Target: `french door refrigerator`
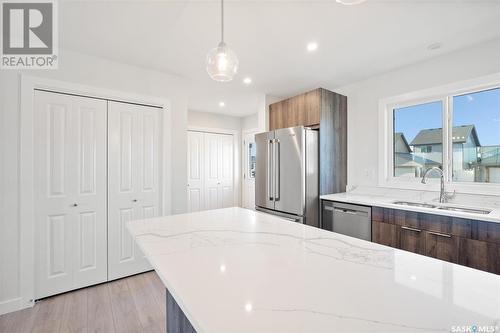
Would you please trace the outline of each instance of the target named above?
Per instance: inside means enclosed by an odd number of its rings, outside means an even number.
[[[256,209],[262,211],[273,214],[298,222],[318,227],[319,223],[319,161],[318,132],[314,130],[300,126],[256,134],[255,138],[256,142],[257,156],[256,160],[255,199]]]

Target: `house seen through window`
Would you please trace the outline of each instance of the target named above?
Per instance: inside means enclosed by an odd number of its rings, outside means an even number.
[[[443,158],[442,149],[442,101],[430,102],[432,103],[420,104],[401,108],[397,108],[393,110],[394,138],[394,177],[421,177],[427,168],[435,166],[442,168],[442,162]]]
[[[500,88],[453,96],[449,96],[449,110],[444,109],[442,100],[393,109],[393,176],[397,178],[410,178],[421,177],[426,169],[435,166],[443,169],[443,156],[449,155],[451,159],[451,170],[445,170],[454,182],[500,183]],[[443,137],[443,114],[447,115],[445,119],[452,119],[447,138]],[[450,148],[452,150],[446,154],[442,154]],[[440,176],[436,173],[431,173],[435,177]],[[443,145],[443,140],[448,143]]]

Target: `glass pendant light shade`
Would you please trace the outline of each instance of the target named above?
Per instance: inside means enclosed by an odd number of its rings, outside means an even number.
[[[217,47],[213,49],[207,54],[206,63],[206,68],[209,75],[214,81],[224,82],[231,81],[237,72],[239,63],[236,54],[224,43],[224,0],[221,0],[221,41]]]
[[[223,82],[231,81],[237,72],[239,63],[236,54],[222,41],[218,46],[210,51],[207,55],[207,62],[206,66],[208,74],[212,79],[216,81]]]

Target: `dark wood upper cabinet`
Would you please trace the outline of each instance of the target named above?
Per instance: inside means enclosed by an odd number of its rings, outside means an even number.
[[[269,106],[269,118],[270,130],[275,130],[275,129],[299,126],[313,127],[318,127],[320,123],[321,103],[321,98],[322,94],[336,94],[320,88],[309,92],[274,103]]]
[[[347,177],[347,97],[322,88],[320,88],[280,101],[269,106],[269,124],[270,130],[298,126],[304,126],[319,129],[319,140],[320,150],[319,155],[320,165],[319,169],[320,183],[319,189],[320,195],[342,192],[346,191]]]

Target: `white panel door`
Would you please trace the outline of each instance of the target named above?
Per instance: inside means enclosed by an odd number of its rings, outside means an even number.
[[[205,209],[215,209],[229,207],[233,206],[234,198],[234,188],[233,167],[234,163],[233,146],[233,136],[224,134],[204,133],[204,144],[205,148],[204,153],[205,158],[204,163],[204,183]]]
[[[233,148],[234,144],[232,135],[219,135],[220,145],[220,158],[219,165],[220,169],[219,174],[219,196],[221,201],[220,204],[220,208],[225,208],[234,206],[234,186],[233,169],[234,161]]]
[[[106,102],[101,100],[40,91],[36,91],[34,106],[34,158],[35,172],[34,176],[35,202],[35,244],[36,252],[35,273],[35,297],[40,298],[89,285],[107,281],[106,240]]]
[[[108,242],[108,276],[110,280],[149,270],[151,267],[133,240],[126,227],[129,221],[154,217],[160,215],[159,156],[159,139],[160,109],[156,108],[126,103],[108,101]]]
[[[204,153],[205,157],[204,177],[205,199],[205,209],[213,209],[222,208],[222,197],[219,189],[221,184],[220,179],[221,167],[220,163],[222,156],[220,134],[204,133],[204,145],[205,149]]]
[[[204,209],[204,193],[203,182],[204,174],[203,176],[204,168],[204,133],[192,131],[188,131],[188,181],[187,185],[188,207],[188,212],[200,211]]]

